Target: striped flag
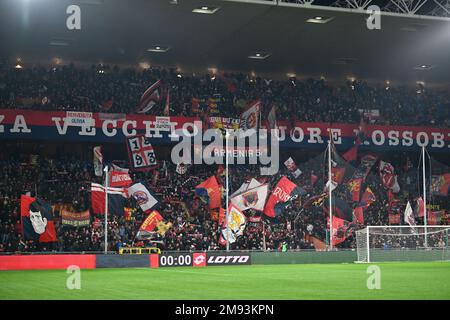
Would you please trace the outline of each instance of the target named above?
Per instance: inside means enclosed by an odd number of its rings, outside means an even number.
[[[136,113],[145,113],[152,109],[154,105],[161,101],[161,96],[160,92],[161,86],[161,80],[158,80],[149,87],[147,89],[142,95],[138,105],[136,108]]]

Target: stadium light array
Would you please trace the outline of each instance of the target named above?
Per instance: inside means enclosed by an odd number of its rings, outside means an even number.
[[[217,12],[220,8],[220,7],[202,6],[197,8],[196,8],[192,10],[193,13],[208,14],[213,14]]]
[[[267,52],[256,52],[251,54],[247,57],[251,59],[263,60],[269,57],[271,54]]]
[[[314,17],[307,19],[306,22],[311,23],[321,24],[325,24],[329,22],[334,19],[334,17],[326,16],[314,16]]]
[[[163,53],[167,52],[170,48],[169,46],[157,45],[155,45],[147,49],[148,52],[152,52]]]

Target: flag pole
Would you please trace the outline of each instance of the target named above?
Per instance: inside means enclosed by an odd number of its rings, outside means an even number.
[[[229,249],[229,241],[230,237],[229,222],[229,204],[228,206],[229,200],[229,180],[228,159],[228,142],[229,134],[228,129],[224,129],[226,130],[225,136],[226,148],[225,146],[226,152],[225,159],[226,169],[225,167],[226,173],[226,231],[227,235],[226,244],[226,250],[228,253]]]
[[[104,170],[105,172],[105,217],[104,236],[104,253],[107,254],[108,250],[108,193],[109,175],[108,166],[106,165]]]
[[[262,221],[263,227],[263,250],[266,251],[266,238],[265,225],[264,220]]]
[[[427,233],[427,211],[426,204],[427,206],[426,191],[426,184],[425,165],[425,146],[422,146],[422,168],[423,188],[423,198],[424,214],[425,240],[424,244],[426,248],[427,246],[428,248]]]
[[[328,179],[329,207],[329,247],[330,251],[333,249],[332,238],[333,237],[332,232],[332,225],[333,218],[332,211],[332,174],[331,170],[332,166],[331,157],[331,145],[332,147],[331,140],[331,134],[330,137],[328,141]]]

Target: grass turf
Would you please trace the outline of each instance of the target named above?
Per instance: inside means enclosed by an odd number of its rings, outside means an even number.
[[[230,266],[197,268],[186,267],[151,269],[138,268],[81,270],[81,290],[70,290],[66,288],[67,274],[65,270],[26,271],[0,271],[0,299],[167,299],[171,300],[184,299],[266,299],[270,300],[277,299],[450,299],[450,263],[446,262],[425,263],[377,263],[381,270],[381,290],[371,290],[367,289],[367,280],[370,275],[366,272],[368,265],[360,264],[318,264]]]

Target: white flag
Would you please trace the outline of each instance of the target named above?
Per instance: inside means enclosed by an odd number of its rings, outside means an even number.
[[[237,237],[241,235],[242,235],[246,225],[246,220],[247,220],[244,214],[237,208],[232,205],[229,208],[229,212],[228,225],[230,236],[229,243],[231,243],[235,242]],[[227,228],[225,223],[225,227],[221,229],[221,233],[222,239],[226,241],[227,235]]]
[[[231,199],[231,203],[235,206],[241,211],[249,209],[253,209],[257,210],[262,211],[264,210],[264,206],[269,192],[268,184],[264,184],[253,188],[248,189],[242,193],[237,195]]]
[[[103,157],[101,149],[101,146],[97,146],[93,148],[93,155],[94,153],[93,162],[95,175],[100,177],[103,173]]]
[[[151,209],[152,207],[158,203],[157,199],[153,196],[147,188],[141,183],[136,183],[126,189],[128,190],[128,195],[134,198],[144,212]]]
[[[408,201],[404,214],[404,222],[409,224],[410,226],[414,226],[416,225],[415,220],[413,213],[413,211],[409,201]]]

